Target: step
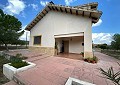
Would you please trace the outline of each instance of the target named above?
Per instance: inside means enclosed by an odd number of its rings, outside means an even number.
[[[17,83],[12,80],[11,81],[4,84],[2,85],[19,85]]]
[[[17,83],[19,85],[31,85],[31,84],[27,82],[22,79],[21,79],[19,75],[15,74],[13,77],[13,81]]]

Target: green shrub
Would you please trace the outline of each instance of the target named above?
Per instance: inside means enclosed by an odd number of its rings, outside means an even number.
[[[27,57],[21,55],[23,54],[19,53],[18,54],[17,53],[15,57],[17,57],[23,59],[27,59]]]
[[[19,68],[29,65],[26,61],[19,61],[15,62],[16,61],[12,62],[11,63],[10,65],[16,68]]]
[[[84,59],[84,61],[91,63],[97,63],[98,61],[98,59],[95,55],[93,58],[87,57],[89,58]]]
[[[24,60],[22,59],[26,57],[22,57],[21,58],[22,54],[16,54],[16,56],[12,56],[10,59],[10,63],[12,63],[10,65],[16,68],[19,68],[29,65],[26,61],[22,61]]]
[[[16,57],[22,57],[22,55],[23,54],[20,53],[16,54]]]
[[[79,53],[82,54],[84,54],[84,52]]]
[[[95,55],[93,58],[93,61],[98,61],[98,59]]]

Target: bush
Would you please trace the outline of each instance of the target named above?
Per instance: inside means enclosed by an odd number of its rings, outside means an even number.
[[[21,58],[22,54],[16,54],[16,56],[12,56],[10,59],[10,63],[12,63],[10,65],[16,68],[19,68],[29,65],[26,61],[23,61],[23,57],[22,56]]]
[[[79,53],[82,54],[84,54],[84,52]]]
[[[16,61],[18,62],[14,61],[13,62],[12,61],[10,65],[16,68],[19,68],[29,65],[26,61]]]
[[[90,57],[83,60],[90,63],[97,63],[98,62],[98,58],[95,56],[92,58],[90,58]]]
[[[84,57],[84,52],[79,53]]]
[[[27,59],[27,57],[21,55],[23,54],[19,53],[18,54],[17,53],[15,57],[23,59]]]

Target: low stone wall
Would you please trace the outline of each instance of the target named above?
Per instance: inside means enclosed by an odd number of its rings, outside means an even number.
[[[30,50],[34,52],[34,51],[37,52],[44,54],[50,55],[51,56],[55,55],[55,49],[52,47],[36,47],[30,46],[29,49]]]

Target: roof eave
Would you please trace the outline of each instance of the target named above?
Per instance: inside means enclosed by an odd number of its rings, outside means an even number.
[[[59,11],[69,13],[78,15],[87,16],[90,18],[92,18],[92,23],[97,23],[102,14],[102,11],[94,10],[82,9],[78,9],[74,7],[66,6],[66,7],[61,5],[49,4],[47,5],[46,6],[42,11],[38,13],[36,17],[31,21],[33,22],[31,22],[26,26],[25,30],[26,30],[30,31],[32,28],[33,27],[47,14],[50,10]],[[89,15],[86,15],[87,14]]]

